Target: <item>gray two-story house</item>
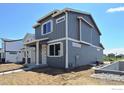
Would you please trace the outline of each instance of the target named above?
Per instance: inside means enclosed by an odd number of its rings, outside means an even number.
[[[51,12],[39,19],[35,25],[33,27],[35,30],[35,40],[30,42],[25,43],[25,49],[28,47],[35,47],[36,49],[36,65],[40,65],[44,64],[52,67],[63,68],[68,69],[78,67],[84,65],[95,63],[97,61],[102,61],[103,51],[104,48],[100,42],[100,39],[101,33],[98,28],[91,14],[77,10],[68,8],[66,8],[62,10],[55,10]]]

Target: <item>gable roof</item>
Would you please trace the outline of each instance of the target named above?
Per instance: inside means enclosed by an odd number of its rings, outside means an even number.
[[[25,40],[28,35],[29,37],[29,35],[33,37],[34,35],[35,37],[35,34],[29,33],[28,33],[24,36],[23,41]]]
[[[24,39],[16,39],[14,40],[5,38],[1,38],[2,41],[7,42],[11,42],[20,41]]]
[[[80,13],[88,15],[89,15],[91,14],[85,11],[82,11],[70,8],[64,8],[63,10],[59,11],[52,16],[54,17],[61,14],[62,13],[68,11]]]
[[[105,49],[102,43],[100,43],[100,47],[104,49]]]
[[[58,12],[59,10],[56,9],[50,12],[46,15],[37,20],[38,23],[44,19],[45,18],[53,14]]]
[[[96,23],[93,18],[91,14],[85,11],[82,11],[70,8],[66,8],[62,10],[51,16],[53,17],[57,16],[64,12],[68,11],[73,12],[84,14],[90,16],[91,19],[93,23],[98,31],[99,35],[101,35],[101,33],[99,29],[96,24]]]
[[[55,10],[52,11],[47,14],[39,19],[38,19],[36,24],[32,26],[34,28],[38,26],[40,26],[40,22],[45,18],[51,15],[60,11],[60,10],[55,9]]]
[[[54,10],[46,15],[40,18],[37,22],[33,27],[34,28],[38,26],[40,26],[40,24],[41,20],[42,20],[47,17],[51,15],[53,16],[51,17],[55,17],[65,12],[70,12],[68,11],[73,12],[84,14],[90,16],[90,17],[93,22],[93,23],[95,26],[100,36],[101,34],[101,33],[97,25],[96,24],[96,23],[93,18],[91,14],[85,11],[82,11],[70,8],[65,8],[62,10]]]

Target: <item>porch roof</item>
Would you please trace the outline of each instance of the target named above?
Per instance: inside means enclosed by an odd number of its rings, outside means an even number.
[[[24,45],[29,45],[36,44],[36,42],[44,41],[45,40],[49,40],[49,38],[45,38],[41,39],[37,39],[29,42],[24,43]]]

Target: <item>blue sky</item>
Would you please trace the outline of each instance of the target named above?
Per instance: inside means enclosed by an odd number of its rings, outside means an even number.
[[[124,11],[116,11],[116,8],[114,12],[106,12],[108,9],[113,8],[124,7],[124,4],[0,4],[0,38],[5,38],[16,39],[23,38],[26,33],[28,32],[30,33],[34,33],[34,28],[33,30],[32,25],[34,25],[38,19],[54,9],[62,9],[66,7],[71,8],[77,9],[91,13],[102,34],[101,39],[101,41],[106,49],[117,48],[123,48],[124,46]]]

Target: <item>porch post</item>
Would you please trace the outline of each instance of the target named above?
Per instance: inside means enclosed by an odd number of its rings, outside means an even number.
[[[36,65],[39,65],[39,41],[37,41],[36,44]]]
[[[25,64],[28,64],[27,59],[28,59],[27,56],[28,56],[27,51],[27,46],[25,46],[25,55],[26,53],[25,58]]]

